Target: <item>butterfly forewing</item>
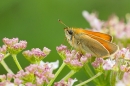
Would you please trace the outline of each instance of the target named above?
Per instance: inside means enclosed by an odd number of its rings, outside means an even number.
[[[101,39],[107,40],[105,41],[110,41],[111,42],[112,41],[112,37],[110,35],[103,33],[91,31],[90,30],[78,29],[78,33],[83,33],[89,36],[93,36],[92,35],[102,38]]]

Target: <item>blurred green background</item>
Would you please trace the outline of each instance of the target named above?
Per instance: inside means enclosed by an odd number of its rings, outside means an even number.
[[[29,49],[34,48],[38,48],[42,49],[45,46],[51,49],[51,53],[48,57],[43,60],[45,61],[49,61],[49,62],[53,61],[60,60],[60,66],[62,61],[61,59],[56,52],[56,46],[58,46],[61,44],[69,45],[68,44],[65,40],[65,38],[63,28],[66,26],[61,25],[58,21],[58,19],[60,19],[67,25],[71,27],[80,27],[84,28],[89,27],[89,25],[87,21],[83,18],[82,13],[83,10],[86,10],[90,12],[97,11],[101,20],[107,20],[108,18],[111,14],[115,14],[119,16],[120,18],[124,18],[126,13],[130,13],[130,0],[1,0],[0,3],[0,36],[1,42],[0,40],[0,45],[3,45],[2,38],[6,37],[9,38],[17,37],[21,40],[26,40],[28,43],[26,50]],[[18,70],[12,58],[10,57],[5,59],[5,60],[15,73],[18,71]],[[21,53],[19,54],[18,55],[18,59],[20,63],[21,63],[23,68],[29,65],[29,62],[23,57]],[[72,77],[78,77],[79,80],[83,80],[87,79],[83,70],[83,69],[77,73]],[[70,71],[67,67],[62,72],[62,74],[60,74],[59,79],[61,78]],[[2,66],[0,64],[0,74],[6,73],[6,72]]]

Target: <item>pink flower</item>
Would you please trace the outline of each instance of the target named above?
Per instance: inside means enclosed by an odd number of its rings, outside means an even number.
[[[123,76],[123,79],[118,81],[116,84],[116,86],[130,86],[130,73],[126,72],[125,72]]]
[[[102,59],[104,58],[96,58],[94,62],[92,62],[92,66],[95,68],[100,68],[100,66],[102,66],[104,60]]]
[[[91,14],[90,15],[88,11],[83,11],[82,14],[85,19],[90,23],[91,27],[99,31],[100,30],[101,30],[104,23],[104,22],[99,20],[96,15],[96,14],[93,13]]]
[[[54,83],[54,86],[73,86],[74,82],[78,81],[77,80],[76,77],[75,79],[68,79],[68,82],[67,82],[63,80],[62,80],[58,82]]]
[[[6,54],[7,50],[7,46],[6,45],[2,45],[4,46],[0,47],[0,53]]]
[[[129,35],[130,29],[130,22],[126,24],[126,28],[125,29],[126,33],[126,37],[130,38],[130,33]]]
[[[35,86],[37,85],[30,83],[32,82],[27,82],[29,83],[25,83],[25,86]]]
[[[18,53],[24,49],[26,48],[27,44],[27,42],[25,41],[19,41],[18,43],[18,38],[8,39],[10,38],[3,38],[3,41],[6,46],[7,46],[7,51],[8,49],[9,53],[13,54],[17,54]]]
[[[44,46],[43,50],[41,50],[38,48],[33,48],[31,51],[29,50],[24,51],[23,54],[27,60],[28,59],[31,63],[38,63],[43,59],[50,53],[50,49],[49,49],[45,47]]]
[[[83,66],[88,60],[91,56],[91,55],[87,53],[88,54],[83,55],[79,52],[75,51],[77,50],[72,50],[66,49],[68,48],[64,45],[61,45],[56,48],[59,54],[69,68],[73,70],[77,70],[76,71],[83,67]]]
[[[0,63],[4,58],[4,54],[0,53]]]
[[[116,58],[121,58],[125,59],[130,60],[130,52],[128,48],[122,48],[122,49],[118,51],[115,55]]]
[[[61,44],[61,45],[56,47],[56,49],[58,52],[62,52],[66,51],[67,47],[67,46]]]
[[[119,18],[115,15],[114,15],[110,16],[110,17],[106,23],[105,22],[105,26],[111,26],[109,27],[114,26],[119,23]]]
[[[121,71],[126,72],[128,70],[127,67],[128,69],[127,65],[121,65],[120,68]]]
[[[130,37],[130,33],[129,35],[130,29],[130,16],[128,13],[126,16],[126,22],[121,20],[119,20],[119,18],[115,15],[111,16],[107,21],[103,21],[97,18],[96,14],[95,13],[91,13],[91,14],[87,11],[83,11],[82,13],[84,18],[89,22],[91,26],[94,31],[98,31],[106,33],[110,33],[108,34],[116,36],[118,39],[124,39],[122,38],[129,39]]]
[[[109,33],[112,35],[114,35],[118,38],[121,39],[125,38],[129,38],[130,36],[128,32],[129,30],[130,24],[127,20],[126,24],[124,21],[120,20],[119,19],[115,14],[114,16],[112,16],[109,20],[105,22],[104,28],[108,28],[109,29]]]
[[[6,79],[6,75],[2,74],[4,75],[0,75],[0,79],[1,81],[5,81]]]
[[[58,53],[63,60],[65,59],[65,53],[68,52],[69,54],[69,49],[68,51],[67,46],[61,44],[61,45],[56,47],[56,49]]]
[[[10,81],[13,79],[14,74],[8,73],[7,76],[7,80]]]
[[[15,84],[19,86],[21,84],[22,84],[23,81],[21,79],[17,78],[15,78],[14,81]]]
[[[51,68],[53,67],[48,65],[51,63],[45,63],[43,64],[38,64],[40,65],[36,64],[32,64],[26,67],[24,72],[24,70],[19,71],[18,73],[14,75],[14,83],[18,85],[27,83],[29,84],[25,84],[28,86],[32,84],[32,86],[36,86],[34,85],[39,86],[46,84],[48,84],[50,80],[54,78],[54,76],[53,72],[54,68]],[[30,83],[31,82],[33,83]]]
[[[5,45],[10,46],[16,43],[18,43],[18,40],[20,39],[16,38],[8,39],[10,38],[3,38],[3,43],[4,41]]]
[[[83,67],[83,66],[87,61],[89,57],[90,59],[91,55],[86,55],[88,54],[84,55],[80,54],[80,53],[73,50],[72,51],[68,51],[65,53],[65,57],[64,62],[65,62],[67,66],[69,66],[70,69],[74,70],[78,70]]]
[[[7,81],[5,82],[0,82],[0,86],[17,86],[15,84]]]

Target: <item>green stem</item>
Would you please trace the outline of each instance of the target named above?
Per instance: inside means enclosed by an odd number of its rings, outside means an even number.
[[[66,80],[76,73],[76,71],[72,70],[61,80]]]
[[[10,53],[7,53],[4,57],[4,59],[10,55]]]
[[[12,54],[12,56],[19,70],[23,70],[17,59],[16,54]]]
[[[90,67],[87,67],[88,65],[87,66],[85,65],[86,66],[85,69],[86,72],[89,77],[95,76],[94,75],[91,70]],[[96,79],[92,81],[96,82],[94,83],[99,83]]]
[[[65,65],[64,61],[58,70],[55,74],[54,78],[51,80],[47,86],[52,86],[52,85],[54,81],[62,70],[65,66]]]
[[[94,75],[91,69],[90,68],[89,64],[86,64],[85,66],[85,70],[90,77],[92,77]]]
[[[7,53],[4,57],[4,58],[1,62],[2,65],[8,73],[14,74],[12,71],[5,62],[4,59],[10,55],[10,53]]]
[[[77,85],[74,86],[82,86],[87,83],[91,81],[96,78],[102,74],[102,72],[97,73],[96,75],[89,79]]]
[[[5,69],[8,73],[14,74],[10,68],[8,67],[4,60],[2,60],[1,63]]]

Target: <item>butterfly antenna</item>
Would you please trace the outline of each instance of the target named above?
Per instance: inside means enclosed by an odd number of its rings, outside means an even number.
[[[68,26],[59,19],[58,20],[59,22],[65,26],[68,27]]]

